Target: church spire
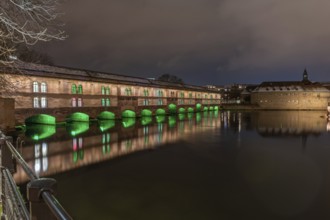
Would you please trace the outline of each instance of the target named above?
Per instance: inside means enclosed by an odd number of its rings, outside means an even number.
[[[306,68],[305,67],[303,74],[303,80],[301,81],[305,82],[309,82],[308,75]]]

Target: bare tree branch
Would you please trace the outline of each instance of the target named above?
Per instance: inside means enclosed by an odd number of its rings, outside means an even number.
[[[0,0],[0,65],[7,67],[15,67],[13,57],[17,57],[15,53],[18,46],[23,44],[28,45],[34,45],[38,42],[41,41],[45,42],[53,40],[62,40],[66,38],[65,33],[61,30],[61,26],[58,22],[58,18],[60,14],[57,10],[59,4],[59,0]],[[9,82],[0,72],[0,88],[8,88]]]

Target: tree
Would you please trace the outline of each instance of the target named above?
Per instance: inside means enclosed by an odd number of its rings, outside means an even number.
[[[22,45],[30,46],[34,45],[39,41],[62,40],[66,37],[57,22],[59,15],[57,8],[60,0],[0,0],[0,65],[7,67],[14,67],[14,61],[17,56],[16,52],[19,46]],[[0,88],[10,88],[11,84],[1,73],[0,76]]]
[[[164,74],[160,76],[160,78],[159,76],[157,80],[164,81],[168,82],[179,83],[183,84],[184,83],[182,79],[174,75],[168,74]]]

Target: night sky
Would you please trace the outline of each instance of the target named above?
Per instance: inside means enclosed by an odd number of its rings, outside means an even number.
[[[311,81],[330,81],[330,0],[129,0],[67,0],[59,9],[65,13],[61,19],[65,24],[64,29],[69,36],[65,41],[38,44],[40,50],[50,55],[56,65],[143,77],[151,77],[156,78],[165,73],[172,74],[182,78],[186,83],[200,85],[210,84],[221,85],[236,83],[259,83],[263,81],[278,81],[301,80],[303,71],[306,66]]]

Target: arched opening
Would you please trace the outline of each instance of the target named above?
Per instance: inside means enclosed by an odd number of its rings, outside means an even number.
[[[176,114],[176,105],[172,103],[168,105],[168,109],[170,114]]]
[[[40,124],[55,125],[56,123],[56,118],[50,115],[44,114],[37,114],[39,115],[34,115],[30,117],[25,120],[25,124]]]
[[[81,112],[77,112],[73,113],[68,116],[67,115],[66,121],[71,122],[89,122],[89,115],[86,114]]]
[[[115,118],[115,114],[112,112],[106,111],[104,111],[100,113],[97,117],[97,119],[102,120],[114,120]]]
[[[122,113],[122,118],[135,118],[136,117],[136,113],[134,111],[130,110],[124,110]]]

